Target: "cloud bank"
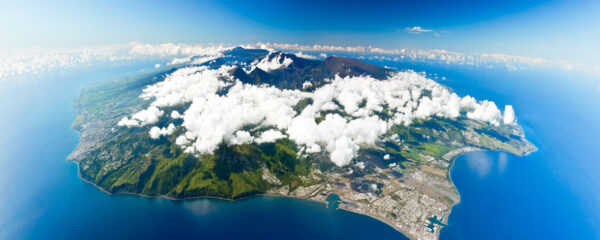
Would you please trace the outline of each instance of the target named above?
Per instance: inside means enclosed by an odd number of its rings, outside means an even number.
[[[177,137],[176,143],[189,153],[200,154],[211,153],[223,142],[229,145],[272,142],[281,138],[288,138],[300,145],[300,155],[326,151],[332,162],[339,166],[348,165],[357,155],[361,147],[375,145],[392,126],[397,124],[410,125],[415,118],[428,118],[434,116],[453,118],[463,115],[471,119],[487,122],[495,126],[514,123],[514,111],[511,106],[506,106],[504,114],[490,100],[478,101],[469,96],[461,97],[432,80],[412,71],[395,73],[384,80],[377,80],[369,76],[351,77],[336,77],[312,92],[297,90],[284,90],[269,86],[244,84],[227,73],[234,66],[223,66],[218,69],[194,66],[180,69],[167,76],[165,80],[145,88],[141,97],[152,101],[148,108],[123,119],[117,124],[122,127],[136,127],[155,124],[161,118],[184,118],[180,126],[170,125],[166,127],[153,126],[148,133],[153,139],[172,134],[176,128],[182,128],[184,133]],[[181,106],[186,103],[191,105],[183,113],[173,112],[169,115],[164,114],[164,107]],[[307,105],[300,111],[293,110],[302,99],[311,99],[312,103]],[[378,116],[384,111],[390,116],[383,119]],[[278,59],[280,64],[286,60]]]
[[[383,60],[394,61],[431,62],[446,64],[466,65],[480,67],[492,67],[503,66],[510,70],[522,70],[534,68],[554,68],[569,71],[574,71],[600,75],[600,66],[590,66],[574,62],[566,61],[554,61],[538,58],[491,53],[466,53],[456,52],[438,49],[428,50],[400,48],[402,49],[389,49],[366,46],[352,46],[314,45],[284,44],[286,43],[257,43],[249,46],[291,51],[316,52],[338,52],[371,55],[367,57]],[[424,30],[419,27],[418,29]]]
[[[223,50],[233,46],[226,44],[175,44],[171,43],[159,44],[127,43],[129,44],[117,44],[94,47],[65,49],[34,49],[0,53],[0,81],[28,74],[40,74],[44,72],[59,69],[70,69],[100,62],[114,62],[136,60],[145,60],[170,61],[170,64],[178,64],[193,61],[202,62],[215,57]],[[462,53],[436,49],[432,50],[410,49],[387,49],[372,47],[354,46],[307,45],[271,43],[256,43],[245,46],[267,49],[273,49],[302,52],[297,56],[307,58],[315,58],[305,52],[313,52],[323,59],[332,52],[341,52],[372,55],[368,57],[393,61],[434,62],[448,64],[468,65],[482,67],[492,67],[500,65],[512,70],[528,69],[533,67],[556,68],[564,70],[590,73],[600,75],[600,66],[589,66],[567,61],[551,61],[539,58],[534,58],[501,54],[479,53]],[[430,30],[417,27],[409,28],[419,32]]]
[[[31,49],[10,53],[0,53],[0,80],[27,74],[38,74],[48,71],[59,69],[69,69],[94,64],[101,62],[112,62],[149,59],[166,60],[179,59],[179,62],[175,60],[171,63],[181,63],[191,60],[190,56],[214,56],[220,54],[222,50],[228,48],[224,45],[178,44],[169,43],[159,44],[127,43],[129,44],[117,44],[94,47],[65,49]]]

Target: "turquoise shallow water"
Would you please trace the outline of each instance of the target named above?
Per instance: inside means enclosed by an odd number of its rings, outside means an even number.
[[[257,197],[237,202],[204,199],[180,201],[121,195],[111,196],[80,180],[74,163],[64,160],[78,143],[77,133],[69,128],[75,114],[71,105],[81,86],[106,77],[153,65],[153,62],[120,68],[96,68],[78,72],[63,72],[22,82],[0,85],[0,170],[0,239],[93,239],[160,238],[175,237],[187,239],[233,238],[340,239],[400,239],[405,238],[388,226],[368,217],[326,207],[324,203],[289,198]],[[600,238],[600,181],[596,175],[600,170],[600,127],[600,95],[598,79],[552,72],[513,72],[495,69],[395,64],[401,68],[412,68],[438,74],[448,79],[440,81],[456,90],[461,95],[469,94],[479,99],[491,99],[500,105],[511,104],[515,106],[519,123],[524,127],[527,137],[541,150],[525,158],[497,152],[473,153],[460,156],[452,170],[452,178],[461,194],[462,202],[454,207],[447,226],[442,230],[441,239],[595,239]]]

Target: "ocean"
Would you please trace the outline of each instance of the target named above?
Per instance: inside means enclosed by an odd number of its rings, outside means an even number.
[[[210,199],[200,199],[179,201],[159,198],[148,198],[130,195],[109,195],[78,178],[76,164],[65,160],[78,143],[77,133],[70,128],[76,113],[72,106],[74,99],[85,84],[112,76],[135,72],[153,66],[155,62],[140,62],[126,66],[95,66],[80,70],[66,70],[18,81],[0,83],[0,217],[0,239],[123,239],[140,238],[221,239],[225,238],[246,239],[406,239],[403,235],[387,225],[369,217],[327,207],[325,203],[291,198],[260,196],[234,202]],[[524,127],[527,138],[538,147],[539,151],[529,156],[521,157],[499,152],[477,152],[458,156],[450,176],[461,194],[461,203],[454,207],[447,226],[442,230],[441,239],[505,239],[509,238],[532,239],[600,239],[600,179],[594,176],[600,171],[600,126],[600,81],[581,75],[542,71],[510,71],[495,69],[398,63],[390,63],[385,65],[412,69],[438,75],[440,82],[452,88],[460,95],[470,94],[476,98],[493,100],[500,105],[513,104],[520,124]]]
[[[440,239],[600,239],[600,180],[597,176],[600,170],[600,78],[558,71],[542,70],[511,71],[501,68],[492,69],[468,67],[399,65],[433,75],[437,74],[439,82],[453,88],[460,96],[468,94],[478,99],[488,99],[497,103],[501,109],[506,103],[514,106],[519,123],[524,129],[526,138],[540,149],[528,156],[521,157],[501,152],[475,152],[458,156],[451,170],[451,178],[461,195],[461,202],[453,208],[446,227],[442,229]]]

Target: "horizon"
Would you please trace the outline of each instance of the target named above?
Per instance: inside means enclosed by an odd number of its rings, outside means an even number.
[[[39,48],[19,49],[12,52],[0,53],[0,82],[7,80],[36,75],[54,70],[79,68],[93,63],[124,62],[131,60],[150,60],[156,62],[156,66],[163,64],[169,65],[195,56],[214,55],[224,49],[236,47],[267,49],[271,51],[281,51],[309,58],[322,59],[326,56],[340,54],[345,55],[350,54],[365,58],[374,58],[396,62],[425,62],[446,65],[461,65],[490,68],[503,68],[510,71],[515,71],[541,69],[550,69],[586,75],[596,78],[600,75],[600,65],[587,65],[575,62],[550,60],[546,59],[493,53],[471,53],[457,52],[440,49],[427,50],[406,48],[398,49],[392,49],[367,46],[311,45],[306,45],[282,43],[269,43],[227,44],[223,43],[193,44],[180,44],[172,43],[152,44],[136,42],[119,44],[111,44],[85,47],[55,48]]]
[[[517,1],[497,1],[481,3],[473,1],[464,1],[449,3],[442,1],[429,1],[427,5],[423,3],[374,1],[367,5],[354,1],[346,2],[287,2],[263,1],[252,3],[240,1],[208,1],[200,3],[189,1],[143,3],[138,1],[115,4],[111,2],[94,2],[82,3],[67,0],[53,3],[33,0],[9,4],[0,11],[0,32],[8,33],[0,43],[1,52],[11,52],[34,48],[53,49],[98,46],[139,42],[152,44],[167,43],[222,43],[236,45],[252,43],[269,42],[308,45],[361,46],[389,49],[416,49],[429,50],[440,49],[454,52],[500,54],[578,63],[593,67],[600,65],[600,56],[590,52],[600,52],[600,47],[595,44],[600,37],[600,17],[596,16],[600,7],[600,3],[592,1],[555,1],[537,0],[524,3]]]
[[[454,0],[291,1],[269,0],[171,0],[132,1],[25,0],[3,3],[0,12],[0,124],[5,127],[0,134],[0,192],[7,193],[0,196],[0,239],[188,239],[457,239],[600,239],[600,163],[600,110],[600,71],[600,0]]]

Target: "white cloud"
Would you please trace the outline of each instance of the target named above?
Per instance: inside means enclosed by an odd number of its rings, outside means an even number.
[[[231,136],[227,136],[227,139],[229,143],[233,145],[237,145],[249,143],[253,141],[254,139],[250,134],[249,132],[240,130],[240,131],[235,132],[235,134]]]
[[[335,144],[330,154],[331,161],[335,163],[338,166],[344,166],[348,164],[356,155],[359,149],[359,146],[346,136],[343,136],[335,140]]]
[[[154,97],[156,100],[152,102],[152,106],[164,107],[167,106],[174,106],[185,102],[189,102],[197,96],[204,96],[210,93],[214,93],[219,89],[230,84],[230,83],[219,81],[218,78],[225,76],[227,71],[231,69],[231,67],[226,67],[214,70],[203,66],[199,67],[191,67],[179,69],[171,74],[163,81],[145,88],[141,97],[147,99]]]
[[[279,69],[288,67],[293,61],[291,58],[285,57],[282,56],[282,52],[271,52],[271,53],[264,57],[261,61],[257,61],[251,64],[252,65],[252,69],[251,70],[255,67],[257,67],[261,69],[266,72],[268,72]]]
[[[486,121],[495,126],[499,125],[502,118],[501,112],[494,103],[486,100],[485,100],[480,104],[475,104],[474,110],[467,113],[467,117],[473,119],[482,121]]]
[[[191,56],[210,57],[215,57],[220,55],[223,50],[228,49],[225,45],[176,44],[169,43],[163,44],[144,44],[135,42],[126,44],[116,44],[94,47],[62,49],[23,49],[11,52],[6,52],[0,53],[0,80],[16,77],[27,74],[40,74],[44,72],[59,69],[70,69],[98,63],[125,62],[133,60],[169,60],[173,59],[173,63],[182,63],[190,60]],[[160,67],[160,63],[154,66]]]
[[[416,34],[429,33],[434,31],[430,29],[425,29],[419,26],[415,26],[413,27],[409,27],[405,28],[405,31],[412,34]]]
[[[183,135],[182,135],[176,138],[176,144],[179,145],[186,145],[190,143],[190,141]]]
[[[467,65],[479,67],[494,67],[503,66],[509,69],[551,68],[555,68],[570,71],[582,72],[600,75],[600,66],[591,66],[569,61],[554,61],[545,59],[494,53],[468,53],[456,52],[440,49],[427,50],[402,48],[400,49],[387,49],[368,46],[344,46],[322,45],[317,44],[311,45],[290,44],[282,43],[258,43],[250,46],[266,46],[270,49],[310,52],[342,52],[362,54],[367,54],[366,58],[390,61],[432,62],[444,64],[450,64]],[[449,34],[448,31],[441,30],[437,32],[441,35]],[[328,54],[322,53],[321,57],[325,58]]]
[[[293,54],[296,55],[298,57],[302,58],[309,59],[313,60],[318,59],[317,57],[312,55],[306,54],[301,51],[298,52]]]
[[[164,112],[159,108],[191,103],[188,109],[182,114],[174,111],[170,114],[172,118],[179,118],[183,115],[183,127],[187,131],[176,139],[176,143],[190,153],[211,153],[223,142],[232,145],[238,144],[272,142],[277,139],[286,137],[298,143],[304,153],[328,152],[332,162],[339,166],[346,166],[357,155],[361,146],[374,146],[393,124],[411,125],[413,118],[427,118],[433,116],[453,118],[458,117],[462,111],[466,112],[466,117],[496,125],[510,119],[512,108],[508,107],[504,119],[500,111],[493,102],[485,101],[479,102],[469,96],[462,98],[432,80],[412,71],[394,73],[384,80],[377,80],[369,76],[349,77],[336,77],[312,92],[305,92],[298,90],[283,90],[271,86],[243,84],[227,73],[233,66],[224,66],[218,69],[210,69],[206,67],[188,67],[180,69],[167,76],[165,80],[145,88],[141,97],[149,100],[153,99],[150,107],[122,120],[119,126],[140,126],[157,122]],[[313,100],[312,104],[308,104],[301,113],[294,112],[294,107],[299,101],[308,97]],[[154,127],[149,132],[153,138],[172,133],[169,129]],[[326,114],[319,124],[315,119],[331,109],[339,109],[345,111],[349,116],[332,113]],[[387,120],[382,120],[375,113],[383,110],[386,105],[391,117]],[[241,129],[248,126],[267,127],[266,131],[251,130],[247,131]],[[229,87],[225,94],[218,94],[225,87]]]
[[[362,170],[363,169],[365,169],[365,165],[364,162],[360,161],[362,162],[358,162],[354,165],[357,167]]]
[[[188,63],[195,59],[195,64],[213,59],[221,55],[222,51],[231,47],[231,45],[223,44],[210,45],[194,44],[146,44],[133,42],[135,43],[117,44],[83,48],[55,49],[23,49],[12,51],[5,51],[0,53],[0,81],[10,79],[16,79],[20,76],[28,74],[38,74],[57,69],[70,69],[100,63],[127,62],[133,60],[152,60],[171,61],[166,65]],[[314,52],[322,58],[327,58],[327,52],[344,52],[364,54],[370,54],[366,58],[395,61],[430,62],[446,64],[453,64],[468,65],[480,67],[495,67],[500,65],[513,70],[527,69],[535,67],[554,68],[600,75],[600,66],[590,66],[568,61],[551,61],[546,59],[490,53],[463,53],[437,49],[432,50],[410,49],[386,49],[373,47],[355,46],[307,45],[272,43],[258,43],[245,45],[249,47],[267,49],[271,51],[275,49],[305,52]],[[429,30],[417,26],[407,29],[414,29],[418,32]],[[441,30],[433,32],[443,35],[449,32]]]
[[[149,134],[152,139],[157,139],[164,135],[171,135],[175,129],[175,127],[173,123],[169,124],[167,128],[159,128],[155,126],[150,129]]]
[[[258,143],[274,142],[278,139],[288,137],[280,132],[281,131],[271,129],[261,133],[259,138],[255,139],[255,142]]]
[[[506,105],[505,108],[503,116],[503,120],[504,124],[514,124],[516,123],[516,119],[514,110],[512,106],[510,105]]]
[[[125,126],[129,127],[140,126],[144,126],[144,125],[156,123],[159,119],[164,113],[164,111],[154,106],[150,106],[150,107],[144,110],[138,112],[134,114],[131,118],[125,117],[121,119],[118,123],[118,126]]]
[[[174,119],[178,119],[183,118],[183,114],[182,116],[178,111],[175,110],[171,112],[171,118]]]
[[[312,145],[308,145],[305,151],[305,152],[310,153],[317,153],[322,151],[321,147],[317,144],[310,144]]]
[[[310,83],[312,82],[306,81],[302,84],[302,88],[305,89],[310,87],[314,84]]]

